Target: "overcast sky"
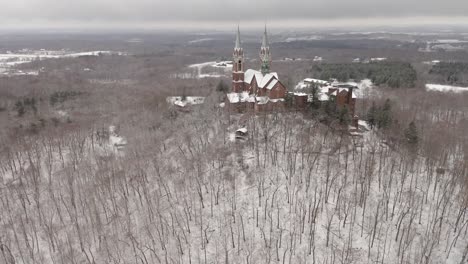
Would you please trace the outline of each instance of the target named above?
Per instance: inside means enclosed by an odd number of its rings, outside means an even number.
[[[274,25],[296,25],[300,27],[306,24],[322,26],[356,23],[366,25],[383,24],[424,24],[429,23],[456,24],[463,23],[468,24],[468,0],[236,0],[100,0],[3,0],[0,4],[0,27],[14,27],[18,28],[40,26],[63,27],[109,26],[122,27],[142,26],[151,27],[194,27],[198,25],[205,27],[221,27],[238,23],[248,25],[262,24],[265,20]]]

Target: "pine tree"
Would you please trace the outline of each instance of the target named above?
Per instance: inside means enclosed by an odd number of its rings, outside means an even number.
[[[377,105],[376,107],[375,102],[373,102],[371,107],[369,109],[367,113],[367,122],[370,126],[373,129],[376,124],[377,120],[378,110]]]
[[[416,125],[414,121],[413,121],[409,123],[408,127],[405,131],[405,135],[406,143],[410,146],[417,146],[419,141],[419,138],[417,129]]]
[[[24,104],[21,100],[19,100],[15,103],[15,107],[17,111],[19,117],[22,117],[25,113],[26,112]]]
[[[314,83],[309,87],[311,88],[312,100],[312,106],[314,109],[318,108],[319,104],[319,88],[317,84],[315,83]]]
[[[228,85],[222,80],[221,79],[216,87],[216,91],[224,93],[227,93],[229,89]]]
[[[387,99],[384,104],[384,105],[380,111],[378,111],[378,113],[377,124],[379,129],[384,129],[389,128],[392,122],[391,103],[392,102],[388,99]]]
[[[294,102],[294,98],[293,93],[287,92],[286,94],[285,101],[285,105],[288,107],[292,107]]]
[[[338,118],[341,125],[348,125],[350,122],[351,121],[349,111],[347,107],[342,107],[339,112],[338,114]]]

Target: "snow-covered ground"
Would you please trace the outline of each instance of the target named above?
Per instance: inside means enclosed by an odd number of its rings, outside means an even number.
[[[372,92],[375,91],[373,88],[374,87],[372,81],[369,79],[364,79],[357,83],[355,82],[348,82],[351,84],[358,87],[358,89],[356,90],[354,90],[355,95],[360,99],[369,97]]]
[[[424,61],[423,64],[429,65],[433,66],[439,64],[440,62],[440,60],[434,60],[430,61]]]
[[[319,56],[315,56],[313,60],[315,62],[319,62],[323,61],[323,58]]]
[[[188,67],[192,69],[196,69],[196,78],[219,78],[225,76],[226,73],[232,71],[233,66],[231,61],[219,61],[221,62],[213,61],[209,61],[211,62],[207,62],[189,65]],[[204,69],[210,67],[220,69],[224,69],[224,72],[210,72],[206,73],[205,74]]]
[[[191,44],[194,44],[199,43],[206,42],[214,40],[213,38],[202,38],[198,39],[192,40],[187,43]]]
[[[323,38],[321,36],[313,35],[311,36],[294,37],[289,37],[284,40],[284,42],[288,42],[303,41],[308,41],[319,40]]]
[[[447,44],[440,44],[434,45],[430,48],[433,50],[440,50],[451,51],[455,51],[464,50],[464,48],[460,46],[454,46],[454,44],[450,44],[446,43]]]
[[[464,43],[468,43],[468,41],[467,40],[451,39],[441,39],[437,40],[433,43],[444,43],[451,44]]]
[[[466,208],[463,189],[451,180],[455,175],[448,167],[444,175],[435,175],[434,168],[422,156],[410,161],[391,149],[371,131],[358,138],[336,135],[313,120],[304,119],[300,114],[254,116],[243,121],[249,132],[249,140],[244,145],[231,141],[243,115],[232,115],[233,123],[227,126],[224,117],[195,113],[175,120],[171,126],[148,133],[135,132],[126,154],[116,158],[117,154],[102,155],[87,133],[76,133],[65,140],[49,141],[34,141],[22,150],[10,150],[0,164],[0,188],[4,202],[0,203],[0,226],[2,242],[16,261],[11,263],[69,263],[71,258],[78,263],[201,263],[461,263],[468,242]]]
[[[29,63],[38,60],[50,59],[65,58],[75,58],[85,56],[114,55],[128,55],[124,52],[104,51],[95,51],[77,52],[62,50],[57,51],[41,50],[33,51],[35,50],[25,50],[27,49],[16,52],[9,52],[0,54],[0,73],[11,75],[37,75],[38,71],[32,72],[10,71],[15,66],[20,64]]]
[[[126,41],[128,43],[140,43],[144,42],[144,40],[139,38],[133,38]]]
[[[170,105],[175,105],[180,107],[184,107],[188,105],[196,105],[203,104],[205,100],[205,97],[195,96],[187,96],[184,100],[182,96],[173,96],[171,97],[167,97],[166,100]]]
[[[426,90],[429,91],[449,92],[458,93],[464,92],[468,92],[468,87],[463,87],[447,85],[433,84],[426,84]]]

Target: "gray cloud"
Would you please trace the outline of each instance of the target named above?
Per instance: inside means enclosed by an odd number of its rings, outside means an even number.
[[[78,25],[82,23],[124,24],[152,24],[177,23],[182,24],[186,21],[209,22],[213,21],[234,23],[254,21],[297,20],[365,20],[369,18],[428,17],[441,17],[445,18],[458,17],[467,22],[466,11],[468,7],[468,1],[464,0],[325,0],[203,0],[81,0],[74,1],[67,0],[17,0],[13,1],[4,1],[0,5],[0,24],[13,25],[29,25],[37,23],[51,24]]]

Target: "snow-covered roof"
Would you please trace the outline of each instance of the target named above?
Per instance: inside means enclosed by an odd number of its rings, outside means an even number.
[[[276,79],[273,80],[268,84],[267,89],[271,90],[279,81]]]
[[[371,61],[383,61],[388,59],[384,57],[379,57],[377,58],[371,58]]]
[[[180,107],[185,107],[187,103],[184,101],[175,101],[173,104]]]
[[[332,94],[331,92],[330,96],[337,96],[339,92],[340,93],[344,91],[347,92],[350,90],[347,88],[337,88],[337,90],[335,90]],[[355,99],[358,97],[356,95],[353,91],[352,96],[352,98]]]
[[[296,85],[295,90],[300,90],[304,89],[308,87],[309,86],[304,83],[304,82],[300,82]]]
[[[183,97],[181,96],[173,96],[171,97],[167,97],[166,99],[167,103],[175,105],[180,107],[184,107],[187,105],[194,105],[203,104],[205,99],[205,97],[195,96],[187,96],[183,101]]]
[[[241,93],[228,93],[227,96],[230,103],[249,102],[255,102],[255,98],[253,95],[249,95],[249,93],[247,92],[243,92]]]
[[[277,81],[278,77],[277,73],[269,73],[262,77],[261,83],[260,81],[259,83],[259,87],[262,88],[266,87],[269,83],[270,81],[275,80]],[[273,87],[269,88],[270,89]]]
[[[270,99],[268,100],[274,103],[279,102],[283,102],[286,100],[283,98],[279,98],[277,99]]]
[[[268,103],[269,99],[270,98],[266,96],[262,96],[260,97],[256,97],[257,101],[257,104],[261,105],[266,104]]]
[[[251,83],[256,73],[260,73],[260,72],[250,69],[248,69],[244,74],[244,81],[247,83]]]
[[[248,132],[247,128],[243,127],[244,128],[237,129],[236,132],[240,132],[246,134]]]
[[[299,92],[295,92],[294,95],[295,96],[306,96],[309,94]]]
[[[347,88],[338,88],[339,93],[343,92],[344,91],[349,92],[349,89]],[[353,91],[352,96],[353,99],[357,98],[357,97]]]
[[[304,82],[312,83],[325,84],[323,85],[328,84],[328,81],[316,79],[311,78],[307,78],[303,80],[305,81]]]
[[[329,100],[329,96],[326,94],[319,94],[319,101],[328,101]]]
[[[274,85],[278,82],[279,78],[277,73],[276,72],[272,72],[265,75],[264,75],[260,72],[252,69],[248,69],[244,74],[244,82],[247,83],[251,84],[254,78],[255,78],[257,83],[260,88],[264,88],[267,87],[268,89],[272,89]],[[270,81],[274,82],[274,84],[271,84]]]

